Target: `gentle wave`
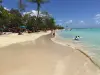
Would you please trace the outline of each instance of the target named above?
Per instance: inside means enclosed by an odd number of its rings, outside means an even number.
[[[100,67],[100,59],[98,58],[100,58],[99,54],[97,54],[99,50],[100,53],[100,49],[97,49],[97,47],[94,43],[94,45],[86,45],[88,44],[85,45],[83,41],[83,40],[78,41],[72,40],[74,39],[64,37],[60,35],[61,33],[59,35],[59,32],[56,33],[58,33],[56,37],[52,39],[54,40],[52,41],[56,41],[54,42],[59,43],[65,46],[68,46],[73,48],[74,49],[78,49],[89,55],[92,59],[94,62],[95,60],[95,64],[96,62]],[[84,38],[83,36],[82,38]],[[96,53],[96,51],[97,51],[97,52]]]

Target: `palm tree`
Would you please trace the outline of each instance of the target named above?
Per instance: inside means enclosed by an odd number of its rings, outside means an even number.
[[[37,5],[37,12],[38,10],[37,15],[37,19],[39,17],[40,7],[41,9],[41,4],[43,4],[47,2],[49,2],[49,0],[28,0],[28,2],[32,3],[36,3]]]
[[[19,6],[19,10],[20,12],[25,11],[25,7],[27,6],[22,2],[22,0],[19,0],[18,5]],[[19,29],[19,31],[18,34],[21,34],[21,29]],[[19,27],[20,28],[20,27]]]
[[[44,16],[42,17],[48,18],[52,17],[51,16],[47,11],[44,11],[40,13]]]
[[[39,27],[37,27],[39,23],[38,22],[39,15],[40,11],[41,5],[42,4],[49,2],[49,0],[26,0],[31,3],[36,3],[37,5],[37,10],[36,23],[36,32],[38,28]]]

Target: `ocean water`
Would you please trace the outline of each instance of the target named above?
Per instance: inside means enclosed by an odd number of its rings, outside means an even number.
[[[100,65],[100,29],[98,28],[96,29],[74,29],[71,31],[66,30],[58,31],[58,35],[59,35],[65,39],[63,40],[67,40],[65,41],[69,40],[76,41],[72,39],[75,37],[76,36],[80,36],[80,38],[78,42],[76,42],[80,45],[81,43],[82,47],[82,51],[83,51],[89,55],[96,63]]]

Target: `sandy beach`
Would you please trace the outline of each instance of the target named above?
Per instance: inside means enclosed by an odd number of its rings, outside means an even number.
[[[27,34],[16,37],[14,36],[16,35],[10,37],[11,42],[9,41],[10,43],[14,43],[8,46],[7,45],[8,45],[7,40],[8,40],[6,36],[4,39],[6,40],[5,42],[1,40],[3,44],[4,43],[6,43],[6,45],[6,47],[1,47],[0,50],[0,75],[100,75],[100,71],[86,56],[79,51],[66,46],[61,45],[56,43],[51,40],[51,35],[48,33],[42,33],[42,35],[38,34],[30,35]],[[4,36],[1,36],[0,38],[3,39]],[[13,42],[14,40],[18,40],[17,41]],[[28,37],[31,35],[33,37]],[[4,44],[1,45],[4,46],[5,46]],[[23,38],[21,37],[24,36]],[[17,39],[12,39],[15,38]],[[33,38],[34,36],[34,40]],[[26,40],[28,41],[25,41]]]
[[[29,41],[33,41],[43,35],[49,34],[50,32],[49,30],[48,32],[44,33],[46,32],[40,32],[28,34],[29,33],[23,33],[22,35],[18,35],[18,33],[11,33],[7,34],[7,32],[5,35],[1,35],[0,38],[0,47],[4,47],[9,45],[23,42]]]

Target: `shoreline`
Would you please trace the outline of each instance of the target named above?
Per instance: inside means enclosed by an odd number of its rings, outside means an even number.
[[[64,40],[66,40],[62,37],[58,35],[60,34],[57,34],[57,31],[56,34],[55,38],[51,38],[52,41],[58,44],[69,47],[73,49],[78,51],[84,55],[97,67],[98,67],[99,71],[100,69],[100,65],[95,62],[91,57],[91,56],[86,53],[86,52],[82,50],[83,49],[79,47],[81,46],[78,47],[74,45],[73,46],[73,41],[71,40],[68,41],[68,39],[65,43]],[[66,44],[66,42],[67,42],[67,43]],[[68,44],[69,43],[71,44]],[[79,45],[79,44],[78,43],[78,45]]]
[[[46,75],[99,75],[100,73],[100,71],[87,57],[77,50],[72,49],[71,47],[65,46],[58,44],[51,40],[52,39],[50,34],[47,34],[40,37],[33,41],[35,42],[33,44],[32,41],[20,43],[14,44],[11,45],[3,48],[1,48],[0,53],[0,67],[0,75],[12,75],[16,74],[21,75],[41,75],[39,74]],[[28,44],[25,44],[26,43]],[[23,44],[25,45],[22,45]]]
[[[5,45],[0,47],[1,48],[15,44],[23,43],[28,42],[34,41],[40,37],[46,35],[50,34],[51,32],[49,32],[51,31],[45,32],[31,33],[32,34],[25,33],[22,35],[18,35],[17,33],[13,33],[6,35],[1,36],[0,38],[3,37],[1,38],[5,37],[13,37],[13,38],[17,36],[18,38],[18,36],[21,37],[19,36],[23,37],[27,36],[25,37],[29,36],[27,37],[31,36],[32,37],[37,36],[35,38],[31,39],[27,39],[19,41],[16,41],[12,43],[6,44]],[[68,44],[66,44],[59,42],[56,41],[58,40],[54,41],[55,38],[51,38],[52,41],[58,44],[60,44],[64,46],[67,46],[74,49],[75,50],[77,50],[88,58],[89,58],[90,61],[96,66],[100,69],[100,66],[96,63],[95,62],[91,57],[92,56],[90,56],[79,48],[80,49],[76,48],[74,47],[76,46],[72,47],[74,46],[70,46],[72,45],[67,43]],[[64,39],[61,37],[56,33],[56,36],[54,37],[59,37],[61,40],[61,38]],[[71,40],[70,42],[72,42]],[[41,35],[41,33],[42,33],[42,34]],[[8,39],[9,39],[10,38],[8,38]]]
[[[79,53],[81,53],[87,57],[95,66],[99,68],[100,71],[100,67],[89,55],[83,51],[79,49],[75,49],[81,52]]]

